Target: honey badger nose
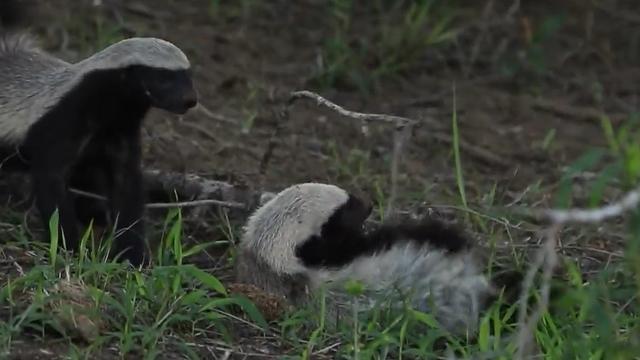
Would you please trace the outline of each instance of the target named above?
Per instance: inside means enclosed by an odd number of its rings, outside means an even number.
[[[196,91],[192,90],[184,94],[182,98],[182,104],[185,109],[190,109],[194,107],[198,104],[198,97]]]

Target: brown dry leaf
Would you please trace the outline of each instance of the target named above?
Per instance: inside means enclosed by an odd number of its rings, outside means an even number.
[[[268,293],[256,286],[248,284],[236,283],[227,285],[227,289],[230,294],[244,295],[245,296],[254,303],[267,321],[273,321],[278,319],[286,312],[288,305],[285,299],[281,297]]]
[[[95,306],[94,302],[90,295],[86,286],[79,280],[70,280],[62,279],[50,289],[51,295],[57,298],[47,304],[47,310],[50,310],[60,323],[63,328],[71,334],[78,337],[87,342],[92,342],[99,336],[105,325],[99,316],[100,312]]]

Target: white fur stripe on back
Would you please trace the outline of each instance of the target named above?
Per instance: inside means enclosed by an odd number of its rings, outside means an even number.
[[[130,38],[116,43],[86,59],[75,64],[71,64],[54,57],[38,49],[26,34],[18,34],[0,38],[0,102],[0,141],[11,144],[19,144],[31,126],[56,104],[88,74],[94,71],[116,69],[137,65],[172,70],[185,70],[190,68],[190,63],[185,54],[174,45],[164,40],[155,38]]]

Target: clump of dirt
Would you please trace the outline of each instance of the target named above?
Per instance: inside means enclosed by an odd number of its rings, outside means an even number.
[[[51,312],[53,316],[59,323],[65,333],[71,336],[82,340],[89,344],[96,340],[105,329],[104,315],[103,310],[96,307],[95,302],[87,287],[82,281],[75,279],[70,280],[62,279],[48,291],[54,300],[47,302],[45,310]]]
[[[261,289],[255,286],[248,284],[236,283],[227,284],[227,289],[231,295],[239,295],[244,296],[253,302],[267,321],[274,321],[280,319],[288,309],[286,300],[280,297],[265,292]]]

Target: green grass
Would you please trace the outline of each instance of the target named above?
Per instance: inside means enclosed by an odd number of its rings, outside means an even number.
[[[64,20],[64,26],[65,30],[73,34],[74,33],[72,47],[79,50],[82,56],[88,56],[107,47],[108,46],[127,37],[125,30],[121,25],[106,17],[100,11],[90,16],[84,16],[80,17],[71,15]]]
[[[220,0],[209,0],[208,11],[209,16],[214,20],[217,20],[221,17],[231,17],[229,18],[239,17],[246,21],[250,20],[255,7],[259,5],[264,5],[262,2],[254,0],[244,0],[229,2],[224,2]]]
[[[606,239],[608,232],[625,232],[630,242],[625,260],[609,263],[587,277],[580,265],[582,259],[562,258],[562,275],[552,281],[556,291],[549,308],[542,316],[532,335],[540,352],[550,359],[624,359],[637,357],[640,350],[640,293],[638,249],[640,231],[638,215],[634,215],[624,230],[609,223],[593,226],[575,226],[561,235],[562,242],[581,241],[582,235],[574,237],[576,233],[590,232],[595,227],[605,229],[602,235]],[[411,308],[395,309],[383,303],[372,311],[362,313],[335,327],[327,326],[324,307],[312,307],[290,316],[281,322],[282,334],[297,334],[290,339],[291,353],[306,358],[314,351],[337,347],[333,358],[358,359],[436,358],[451,351],[461,358],[488,359],[511,359],[516,355],[517,305],[498,301],[482,316],[478,336],[474,339],[454,338],[444,332],[430,315],[418,312]],[[612,200],[611,196],[637,186],[640,165],[638,146],[639,122],[632,118],[617,128],[603,118],[603,135],[608,141],[609,147],[586,149],[583,155],[569,165],[553,193],[542,187],[537,179],[532,180],[520,202],[530,203],[541,197],[552,198],[551,203],[560,207],[579,205],[595,207]],[[527,265],[527,258],[521,248],[513,247],[501,252],[496,245],[498,241],[526,235],[519,227],[541,230],[541,225],[527,222],[514,215],[494,213],[490,209],[502,206],[498,185],[494,183],[477,196],[470,196],[465,190],[464,168],[459,148],[460,132],[454,98],[453,113],[451,120],[453,144],[452,168],[455,176],[460,215],[470,214],[465,224],[478,233],[489,244],[488,271],[508,265],[524,271]],[[372,178],[371,159],[361,150],[341,151],[334,145],[329,161],[339,182],[357,185],[370,184]],[[384,176],[373,193],[377,213],[384,214]],[[597,175],[580,185],[587,191],[576,193],[576,176],[586,171]],[[530,298],[531,305],[538,301],[540,281],[537,276]],[[357,311],[357,301],[354,297],[352,310]],[[544,142],[550,144],[552,136],[548,135]],[[443,337],[446,341],[446,350],[442,345]]]
[[[548,48],[548,43],[553,39],[559,36],[561,29],[565,25],[567,18],[566,14],[559,13],[545,15],[542,20],[538,21],[528,18],[526,23],[525,30],[523,30],[524,43],[521,50],[516,53],[507,53],[498,61],[502,66],[505,73],[516,78],[526,78],[528,82],[528,87],[535,87],[535,83],[543,76],[548,74],[552,65],[549,59],[550,52]]]
[[[393,2],[380,0],[369,2],[366,6],[349,0],[332,0],[328,14],[331,24],[333,35],[324,42],[321,54],[321,62],[313,81],[321,88],[340,86],[352,87],[364,92],[369,92],[379,85],[381,80],[397,76],[418,65],[423,61],[427,51],[452,42],[456,35],[452,22],[456,14],[443,0],[397,1]],[[367,24],[364,31],[358,22],[356,12],[364,10],[374,12],[376,20]]]
[[[26,332],[36,339],[55,339],[57,335],[70,342],[73,329],[64,325],[65,316],[56,316],[54,303],[59,298],[51,295],[53,289],[66,281],[81,284],[81,292],[85,294],[88,310],[80,306],[70,310],[79,314],[87,310],[89,318],[104,321],[104,328],[88,347],[74,350],[86,354],[99,353],[114,345],[120,354],[146,354],[148,359],[160,354],[169,341],[186,354],[195,352],[186,345],[188,339],[208,334],[229,340],[228,326],[232,318],[228,315],[238,307],[258,327],[266,328],[266,322],[252,303],[243,297],[229,296],[223,285],[215,275],[184,262],[191,256],[198,254],[207,244],[185,248],[182,242],[182,219],[179,211],[171,211],[165,224],[163,241],[155,253],[155,265],[149,270],[137,270],[116,262],[106,262],[106,249],[102,247],[82,251],[75,257],[57,249],[57,231],[54,231],[49,248],[32,246],[32,250],[38,255],[35,266],[25,271],[24,275],[8,276],[3,282],[0,292],[0,306],[3,316],[0,332],[0,343],[4,352],[11,352],[13,340],[19,338],[24,339]],[[87,232],[82,241],[84,247],[90,243],[91,232]],[[57,215],[51,218],[51,227],[57,230]],[[72,295],[73,299],[80,300],[78,295]]]
[[[548,311],[544,313],[533,334],[537,346],[546,357],[552,359],[576,358],[583,359],[627,359],[637,355],[640,348],[640,302],[638,254],[633,239],[640,238],[640,230],[636,223],[637,215],[630,219],[627,237],[630,241],[627,260],[614,262],[586,279],[577,261],[563,257],[564,276],[554,280],[554,288],[558,290]],[[335,358],[361,358],[372,359],[426,357],[442,356],[446,351],[442,349],[438,340],[441,336],[448,340],[448,349],[463,358],[510,359],[515,355],[517,328],[515,306],[498,301],[484,315],[480,323],[480,330],[476,339],[451,338],[442,331],[430,316],[410,309],[395,310],[383,305],[373,311],[362,314],[337,329],[328,330],[322,323],[317,329],[324,329],[324,337],[313,332],[314,348],[325,348],[337,343],[341,344]],[[637,186],[639,173],[637,143],[638,123],[632,119],[616,129],[605,120],[604,131],[609,141],[609,148],[596,148],[588,150],[569,167],[553,196],[558,206],[566,207],[575,203],[574,175],[586,171],[596,172],[596,176],[585,184],[587,206],[600,206],[616,190],[624,190]],[[499,206],[495,183],[479,199],[471,198],[464,192],[463,167],[458,147],[459,133],[454,101],[452,121],[454,154],[452,167],[455,171],[460,201],[464,204],[460,211],[464,214],[472,214],[474,221],[467,225],[479,228],[483,238],[490,240],[489,271],[500,262],[503,267],[505,261],[520,269],[526,263],[521,251],[514,250],[498,253],[495,247],[495,239],[506,237],[497,224],[502,224],[503,217],[486,211],[493,206]],[[365,179],[366,166],[338,161],[337,155],[333,160],[344,176],[350,179]],[[531,196],[547,196],[537,183],[529,186]],[[538,278],[530,298],[533,304],[537,301]],[[384,214],[384,200],[378,200],[379,211]],[[571,242],[570,232],[561,238]],[[514,217],[510,220],[513,225],[521,220]],[[289,318],[285,322],[290,328],[293,321]],[[298,321],[305,322],[306,317],[298,317]],[[609,224],[603,224],[605,229],[610,229]],[[325,341],[318,343],[319,338]]]
[[[454,338],[442,331],[433,316],[410,308],[394,309],[383,302],[371,311],[359,313],[353,320],[328,330],[323,321],[316,322],[316,327],[307,340],[293,338],[295,353],[301,353],[303,358],[307,358],[312,343],[314,349],[323,349],[339,344],[335,357],[341,359],[436,358],[450,351],[460,358],[487,359],[512,359],[515,354],[516,316],[517,312],[516,305],[507,306],[499,301],[482,316],[477,339]],[[625,359],[638,353],[640,346],[637,336],[640,329],[640,320],[637,315],[640,305],[637,300],[638,289],[633,280],[633,274],[616,265],[587,282],[581,279],[575,269],[573,281],[555,284],[564,292],[552,304],[551,311],[544,314],[533,334],[541,352],[551,359],[569,358],[586,359],[600,359],[606,353],[606,358]],[[299,316],[297,320],[285,319],[286,327],[304,328],[303,323],[309,323],[309,317]],[[353,309],[357,311],[357,303],[354,299]],[[445,350],[442,342],[443,338],[446,342]],[[297,330],[298,337],[301,331]]]
[[[515,353],[516,306],[498,301],[482,316],[477,339],[455,338],[440,328],[433,315],[417,311],[408,304],[399,308],[393,307],[383,299],[370,311],[361,311],[356,283],[350,287],[352,316],[336,323],[324,306],[328,296],[320,296],[318,302],[290,313],[268,328],[255,306],[244,298],[228,296],[224,286],[213,273],[187,264],[187,260],[212,244],[184,245],[184,220],[180,211],[174,210],[168,213],[160,231],[162,241],[154,250],[154,264],[150,270],[136,270],[117,263],[105,262],[107,251],[89,230],[82,239],[83,249],[76,257],[60,251],[54,246],[62,241],[55,234],[50,245],[19,240],[6,249],[21,249],[34,254],[34,265],[23,268],[23,274],[10,273],[3,277],[0,292],[0,341],[3,351],[10,352],[24,339],[40,342],[62,341],[76,357],[84,357],[114,349],[120,356],[142,354],[150,358],[170,350],[194,358],[200,357],[196,343],[213,339],[233,345],[238,339],[233,332],[241,322],[232,313],[232,308],[241,308],[252,329],[271,337],[290,358],[312,359],[322,355],[342,359],[364,359],[435,358],[450,352],[461,358],[488,359],[512,359]],[[613,263],[587,279],[577,262],[569,258],[563,258],[564,277],[554,281],[558,293],[534,330],[535,343],[547,358],[627,359],[640,352],[640,290],[637,245],[640,234],[637,213],[626,229],[630,241],[627,260]],[[633,121],[616,128],[609,126],[610,147],[587,152],[569,167],[568,174],[588,170],[600,173],[587,186],[592,207],[601,205],[607,191],[616,186],[630,187],[636,183],[637,169],[634,140],[638,128]],[[88,346],[74,339],[62,312],[52,310],[63,295],[52,290],[66,281],[81,283],[89,303],[88,316],[96,316],[104,322],[104,329]],[[480,197],[466,197],[466,204],[459,210],[481,220],[468,224],[482,232],[484,238],[495,240],[506,236],[502,218],[485,210],[498,203],[495,183]],[[367,159],[360,154],[345,162],[335,160],[336,170],[356,183],[366,180]],[[490,269],[501,263],[522,263],[522,252],[498,252],[493,241],[488,265]],[[568,205],[573,194],[562,185],[554,196],[566,199],[557,203]],[[223,226],[230,245],[237,236],[234,226]],[[455,156],[451,168],[461,175],[463,168],[461,160]],[[384,214],[384,193],[382,185],[377,203]],[[610,164],[619,164],[617,173],[607,170]],[[57,228],[57,215],[51,218],[51,228]],[[565,176],[560,183],[570,183],[571,176]],[[534,290],[530,296],[534,303],[538,295]],[[611,179],[627,179],[623,182],[615,182]]]
[[[351,317],[337,323],[327,311],[328,294],[322,293],[314,304],[293,311],[277,322],[267,325],[255,306],[244,298],[229,295],[217,271],[189,265],[187,261],[217,243],[198,238],[199,245],[185,244],[185,222],[180,211],[170,211],[160,229],[160,244],[154,248],[154,263],[152,269],[138,270],[107,260],[108,235],[102,243],[91,230],[83,234],[81,252],[73,256],[57,249],[62,240],[54,233],[50,245],[34,242],[21,214],[2,211],[0,262],[0,357],[18,349],[25,340],[29,347],[67,346],[65,353],[72,358],[88,358],[114,350],[116,357],[153,358],[170,351],[192,358],[206,358],[198,345],[214,343],[234,346],[253,337],[272,344],[290,358],[386,359],[441,358],[450,352],[461,358],[488,359],[512,359],[515,353],[517,308],[500,300],[483,314],[477,339],[454,338],[441,329],[433,315],[417,311],[407,304],[396,309],[382,299],[371,311],[361,311],[356,284],[352,284]],[[553,281],[559,292],[533,331],[534,341],[547,359],[631,359],[640,355],[640,214],[636,210],[622,226],[610,223],[594,226],[572,227],[561,234],[561,243],[587,247],[584,232],[607,240],[622,236],[627,244],[623,258],[599,266],[596,270],[580,267],[586,256],[563,258],[563,277]],[[375,0],[365,6],[350,0],[331,0],[328,11],[331,34],[320,47],[321,62],[314,80],[322,87],[350,86],[365,92],[420,65],[428,52],[451,43],[456,35],[455,9],[444,1],[429,0],[401,1]],[[497,181],[475,186],[478,181],[466,167],[459,145],[461,133],[455,96],[451,121],[453,155],[450,168],[456,179],[449,189],[430,187],[423,192],[403,191],[402,204],[430,201],[434,191],[452,191],[449,210],[464,218],[464,225],[488,243],[488,273],[507,265],[526,269],[527,255],[518,241],[535,235],[543,227],[511,215],[490,211],[509,202]],[[608,147],[589,149],[569,167],[553,191],[543,187],[538,179],[531,179],[521,203],[530,204],[549,197],[556,206],[599,206],[638,184],[640,176],[640,127],[636,117],[616,127],[605,116],[601,123]],[[378,219],[383,219],[390,179],[373,166],[369,150],[350,147],[348,151],[331,142],[328,163],[337,183],[371,190]],[[122,28],[99,17],[75,17],[64,26],[73,36],[73,46],[83,53],[92,53],[126,36]],[[512,73],[531,71],[539,75],[548,71],[545,43],[558,32],[564,18],[552,14],[536,26],[520,60],[514,61]],[[89,344],[78,341],[68,323],[69,310],[102,320],[104,327]],[[249,22],[259,1],[243,1],[228,5],[218,0],[209,1],[211,18],[219,18],[223,7],[228,18],[239,17]],[[251,82],[241,107],[243,132],[252,132],[260,104],[260,89]],[[66,283],[77,284],[88,306],[66,308],[69,294],[55,290]],[[226,217],[221,217],[221,229],[233,255],[238,232]],[[550,151],[562,140],[553,128],[544,137],[539,147]],[[358,12],[364,8],[376,15],[364,32],[359,32]],[[574,176],[589,170],[597,175],[591,180],[577,184]],[[530,302],[535,303],[540,280],[536,279]],[[51,219],[50,228],[57,228],[57,213]],[[576,194],[576,188],[583,188],[585,195]],[[245,336],[246,328],[251,329],[253,335]]]
[[[463,174],[462,167],[460,152],[460,148],[459,144],[460,140],[457,117],[456,97],[455,92],[455,86],[454,84],[453,99],[452,128],[453,148],[455,168],[456,179],[456,183],[459,191],[460,199],[464,208],[468,207]]]

